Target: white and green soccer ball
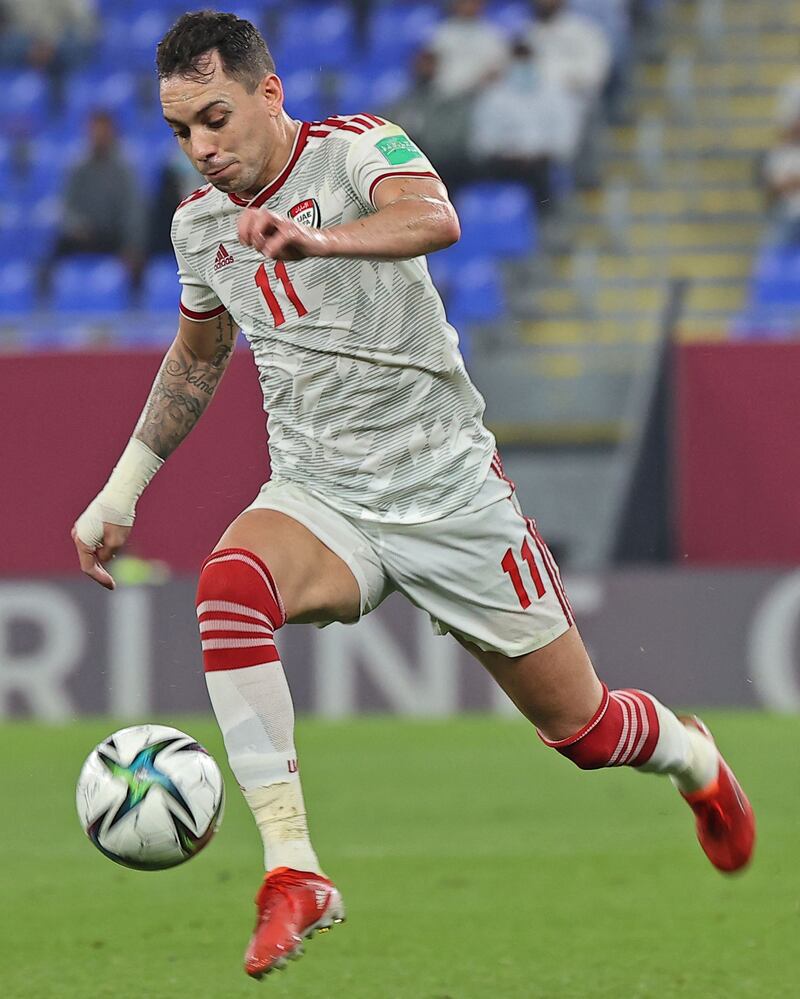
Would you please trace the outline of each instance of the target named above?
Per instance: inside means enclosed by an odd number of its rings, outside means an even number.
[[[221,823],[224,805],[224,782],[217,763],[204,747],[187,734],[169,726],[146,724],[122,729],[109,736],[90,753],[81,770],[76,789],[76,804],[81,823],[88,837],[106,857],[124,866],[140,870],[158,870],[178,865],[196,855],[211,839]]]

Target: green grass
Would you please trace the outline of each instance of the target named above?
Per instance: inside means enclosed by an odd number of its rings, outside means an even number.
[[[252,921],[252,899],[260,879],[260,841],[227,769],[229,800],[223,828],[204,854],[182,868],[158,873],[129,872],[104,859],[81,834],[73,806],[74,781],[85,754],[115,726],[101,719],[57,728],[23,724],[0,725],[3,832],[0,923],[0,994],[6,999],[204,999],[262,995],[298,999],[690,999],[778,999],[796,995],[800,898],[797,859],[800,836],[800,718],[708,712],[706,716],[753,799],[761,837],[754,867],[742,877],[725,878],[710,867],[694,839],[690,814],[666,780],[624,772],[581,773],[541,745],[526,724],[479,717],[432,723],[369,719],[343,724],[301,721],[298,738],[316,847],[348,904],[348,923],[310,942],[304,959],[258,984],[247,979],[239,966]],[[189,730],[223,760],[221,741],[209,720],[178,718],[171,722]]]

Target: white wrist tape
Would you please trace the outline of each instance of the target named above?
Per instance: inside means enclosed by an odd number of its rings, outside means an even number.
[[[133,525],[136,503],[144,490],[163,463],[164,459],[155,454],[146,444],[136,438],[131,438],[103,489],[76,521],[76,532],[81,541],[93,549],[100,547],[103,540],[103,522],[129,527]]]

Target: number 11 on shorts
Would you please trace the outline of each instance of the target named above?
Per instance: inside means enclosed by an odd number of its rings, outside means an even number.
[[[518,563],[510,547],[506,552],[501,562],[501,566],[505,572],[509,574],[521,607],[524,611],[530,606],[532,602],[524,583]],[[532,551],[526,537],[521,545],[521,558],[527,564],[536,593],[537,599],[543,597],[545,593],[545,588]]]

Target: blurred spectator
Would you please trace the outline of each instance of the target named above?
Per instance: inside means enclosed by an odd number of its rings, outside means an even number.
[[[96,0],[0,0],[0,62],[7,65],[29,65],[47,72],[52,76],[59,77],[67,70],[85,60],[90,51],[97,33]]]
[[[143,213],[138,184],[134,172],[120,149],[116,127],[112,116],[104,111],[94,111],[89,120],[89,146],[87,155],[72,168],[68,175],[63,196],[63,212],[61,228],[48,265],[48,270],[57,258],[67,255],[84,253],[119,255],[129,267],[135,283],[140,273],[143,232]]]
[[[178,149],[165,161],[160,172],[149,210],[149,222],[147,232],[147,255],[151,257],[172,254],[171,225],[174,212],[178,204],[193,191],[203,185],[204,179],[195,169],[183,153]]]
[[[422,50],[416,54],[412,67],[412,86],[405,95],[385,110],[385,117],[400,125],[417,141],[433,163],[451,192],[472,179],[467,142],[474,100],[472,92],[451,97],[442,96],[436,85],[438,58],[432,50]]]
[[[529,40],[540,61],[542,73],[545,79],[566,89],[587,109],[597,101],[607,80],[611,65],[611,47],[604,33],[593,20],[579,13],[566,10],[565,0],[534,0],[533,5],[536,19],[530,29]]]
[[[581,114],[570,94],[557,84],[544,79],[538,60],[527,39],[518,39],[512,45],[512,60],[502,75],[481,93],[474,105],[470,134],[470,149],[481,175],[527,183],[533,190],[535,199],[544,210],[551,206],[550,177],[553,160],[569,161],[575,156],[581,133]]]
[[[442,96],[451,97],[469,92],[500,70],[507,60],[508,48],[505,36],[493,23],[482,16],[484,7],[484,0],[453,0],[450,16],[439,25],[430,40],[429,47],[437,57],[436,86]]]
[[[763,179],[773,210],[773,220],[769,240],[773,245],[786,247],[791,246],[800,246],[800,110],[793,122],[785,128],[781,137],[781,143],[767,153],[763,166]]]

